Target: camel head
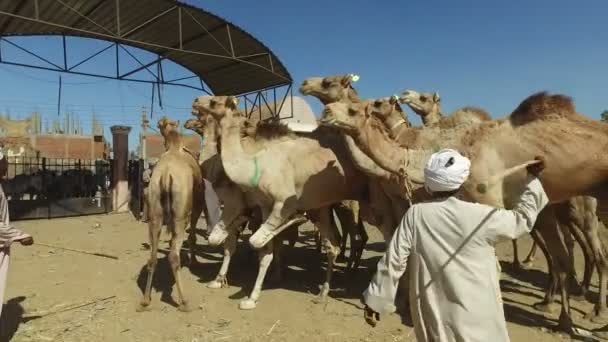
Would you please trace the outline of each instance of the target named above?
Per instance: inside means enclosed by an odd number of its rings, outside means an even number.
[[[192,104],[193,112],[200,117],[205,115],[209,115],[215,119],[218,123],[226,117],[239,117],[238,104],[239,102],[237,97],[233,96],[198,96]]]
[[[357,133],[363,126],[369,116],[366,109],[367,104],[363,103],[351,103],[335,102],[326,105],[322,113],[322,117],[319,121],[320,125],[329,126],[334,127],[344,132],[344,133],[352,135]]]
[[[339,75],[324,77],[312,77],[304,80],[299,89],[302,94],[317,97],[323,104],[327,104],[347,100],[354,100],[358,103],[358,97],[351,84],[352,82],[356,82],[359,78],[358,76],[351,74],[344,75]]]
[[[159,129],[162,136],[166,137],[171,133],[173,132],[178,133],[178,122],[170,119],[165,116],[164,116],[159,119],[159,120],[157,124],[158,129]]]
[[[440,112],[440,97],[437,92],[431,93],[419,93],[413,90],[405,90],[401,95],[399,99],[401,103],[407,104],[412,110],[423,118],[427,116],[432,114],[436,114]]]
[[[409,128],[409,122],[406,114],[402,109],[399,103],[399,97],[395,95],[390,97],[380,98],[370,102],[370,104],[367,108],[368,114],[374,115],[382,121],[386,123],[391,116],[401,118],[404,120]]]
[[[187,120],[184,124],[184,128],[189,129],[197,133],[202,135],[204,133],[205,123],[200,119],[199,119],[192,118]]]

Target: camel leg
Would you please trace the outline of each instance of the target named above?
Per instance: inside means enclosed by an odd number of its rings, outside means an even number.
[[[572,256],[570,260],[570,266],[573,271],[570,280],[572,288],[573,298],[580,301],[585,300],[585,295],[589,289],[595,263],[594,257],[591,251],[591,247],[582,230],[582,225],[585,223],[577,224],[571,221],[564,224],[566,224],[569,228],[571,233],[579,244],[583,252],[584,260],[584,274],[582,283],[578,283],[578,280],[576,276],[574,261],[573,248],[569,248],[570,255]]]
[[[352,267],[352,269],[356,271],[359,267],[362,257],[362,255],[369,238],[362,220],[360,217],[357,224],[358,232],[358,233],[361,238],[361,240],[358,247],[356,255],[354,259],[354,263]]]
[[[533,307],[537,310],[543,312],[552,313],[553,311],[551,305],[554,301],[554,296],[557,290],[558,279],[556,279],[556,274],[553,269],[553,258],[547,246],[547,241],[545,241],[544,235],[540,233],[541,229],[539,227],[542,221],[537,220],[533,230],[530,232],[536,246],[540,248],[547,262],[548,274],[548,281],[544,298],[541,302],[533,304]]]
[[[518,253],[518,248],[517,239],[513,239],[512,241],[513,251],[513,256],[512,267],[515,269],[522,269],[522,266],[519,260]]]
[[[227,278],[226,276],[228,271],[230,262],[233,255],[236,249],[238,236],[238,231],[235,229],[229,231],[230,232],[224,243],[224,257],[218,274],[215,279],[207,284],[207,288],[215,289],[224,288],[228,287]]]
[[[253,248],[258,249],[262,247],[270,241],[282,231],[288,228],[290,226],[285,224],[290,217],[296,212],[297,206],[295,198],[291,198],[285,201],[276,198],[269,216],[255,233],[250,237],[249,242]]]
[[[351,269],[353,263],[356,256],[356,251],[359,247],[360,237],[357,231],[355,215],[359,215],[352,209],[352,202],[349,202],[350,208],[343,203],[335,207],[334,209],[340,221],[343,234],[341,238],[340,253],[336,258],[336,262],[347,262],[347,266],[347,271]],[[351,251],[347,261],[345,257],[346,242],[348,236],[350,236]],[[330,220],[331,221],[335,228],[335,220]],[[329,218],[333,219],[333,215]]]
[[[196,230],[198,221],[203,210],[204,205],[204,200],[200,199],[196,200],[193,203],[190,219],[190,227],[188,237],[189,250],[190,254],[189,266],[192,267],[196,266],[199,264],[196,258]]]
[[[191,310],[184,296],[180,272],[181,265],[180,260],[180,253],[183,243],[185,233],[186,221],[181,218],[174,217],[173,235],[171,241],[170,251],[168,255],[169,262],[174,276],[179,300],[178,302],[180,311],[187,312]]]
[[[250,310],[256,308],[257,304],[261,291],[264,279],[268,269],[273,259],[273,245],[274,241],[271,241],[266,244],[258,251],[259,259],[259,268],[257,277],[252,291],[250,296],[242,300],[239,304],[239,308],[242,310]]]
[[[568,277],[572,274],[570,257],[568,249],[567,240],[570,233],[567,227],[559,224],[555,212],[556,205],[551,205],[542,211],[537,221],[538,225],[537,228],[545,241],[552,261],[553,283],[548,293],[556,290],[555,279],[560,290],[562,305],[559,320],[558,329],[571,333],[573,327],[569,303],[569,285]],[[551,304],[552,298],[545,298],[545,304]]]
[[[350,229],[349,225],[350,221],[347,216],[350,213],[346,212],[349,211],[344,202],[342,202],[332,207],[333,211],[338,218],[342,232],[342,235],[340,241],[340,254],[336,257],[336,262],[341,263],[347,262],[346,256],[345,254],[348,238],[350,234]],[[331,217],[332,225],[336,225],[335,217],[332,212]],[[351,237],[351,247],[353,242],[352,235]],[[352,248],[351,253],[352,255]]]
[[[160,221],[161,223],[162,218],[152,215],[149,219],[148,223],[149,229],[150,253],[150,257],[147,266],[148,273],[147,276],[146,286],[143,297],[137,309],[138,312],[144,311],[148,308],[151,301],[151,292],[152,282],[157,263],[157,254],[159,241],[160,237],[161,227]]]
[[[537,245],[536,241],[534,241],[528,255],[527,255],[522,264],[522,268],[524,269],[528,269],[532,267],[536,254],[538,245]]]
[[[323,240],[327,247],[327,261],[326,278],[321,288],[319,295],[312,301],[316,303],[323,303],[327,301],[333,274],[333,269],[337,255],[339,254],[339,233],[334,225],[332,225],[330,221],[330,207],[319,209],[319,227]]]

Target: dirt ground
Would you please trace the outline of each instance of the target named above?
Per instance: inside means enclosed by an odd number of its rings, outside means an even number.
[[[241,241],[229,273],[229,288],[216,290],[206,288],[205,284],[215,278],[221,262],[221,249],[208,247],[202,235],[198,239],[198,260],[204,263],[196,269],[182,268],[186,294],[194,310],[188,313],[178,312],[171,298],[172,277],[165,256],[161,251],[150,311],[138,313],[134,310],[141,297],[146,272],[144,267],[148,257],[146,225],[136,221],[129,213],[61,219],[16,222],[17,226],[34,236],[37,242],[117,255],[117,260],[53,249],[37,245],[26,247],[16,244],[12,249],[8,286],[2,316],[3,340],[22,341],[178,341],[186,342],[219,341],[416,341],[410,323],[396,314],[381,317],[380,325],[372,329],[363,320],[360,298],[372,275],[370,268],[378,262],[380,247],[378,230],[370,227],[370,241],[358,274],[351,278],[344,273],[344,265],[340,264],[333,284],[332,299],[326,304],[316,304],[311,301],[323,276],[320,255],[316,252],[310,230],[301,233],[299,242],[294,249],[286,249],[285,262],[289,267],[280,283],[267,282],[257,308],[252,311],[238,310],[238,303],[252,287],[257,269],[256,261],[247,250],[247,244]],[[511,341],[552,341],[571,338],[551,331],[558,314],[547,315],[534,310],[530,305],[542,299],[542,291],[547,279],[545,258],[539,253],[533,269],[515,274],[508,274],[508,266],[504,264],[501,284]],[[593,307],[588,301],[572,301],[574,320],[581,328],[599,327],[584,320],[583,315]],[[511,243],[503,243],[498,248],[501,261],[510,261],[512,257]],[[110,297],[110,299],[78,308],[35,317],[31,316]],[[522,255],[529,250],[530,240],[526,238],[520,243]],[[577,266],[581,277],[583,259],[578,250]],[[592,287],[590,299],[597,298],[597,287]],[[162,243],[161,248],[166,249],[167,243]]]

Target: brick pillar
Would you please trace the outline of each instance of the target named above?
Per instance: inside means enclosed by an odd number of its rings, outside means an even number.
[[[129,194],[127,169],[128,165],[128,136],[132,127],[116,125],[110,127],[113,137],[113,167],[113,186],[112,190],[113,202],[113,210],[116,212],[125,212],[129,210]]]

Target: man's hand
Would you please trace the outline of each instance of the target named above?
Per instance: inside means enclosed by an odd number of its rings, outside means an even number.
[[[29,246],[33,244],[34,242],[33,237],[29,236],[31,237],[29,237],[19,240],[20,243],[25,246]]]
[[[380,316],[378,312],[376,312],[366,305],[364,309],[364,317],[366,322],[373,327],[375,327],[380,320]]]
[[[542,156],[539,156],[535,157],[535,160],[539,160],[540,162],[530,165],[527,168],[528,173],[536,177],[539,177],[542,172],[545,168],[545,160]]]

